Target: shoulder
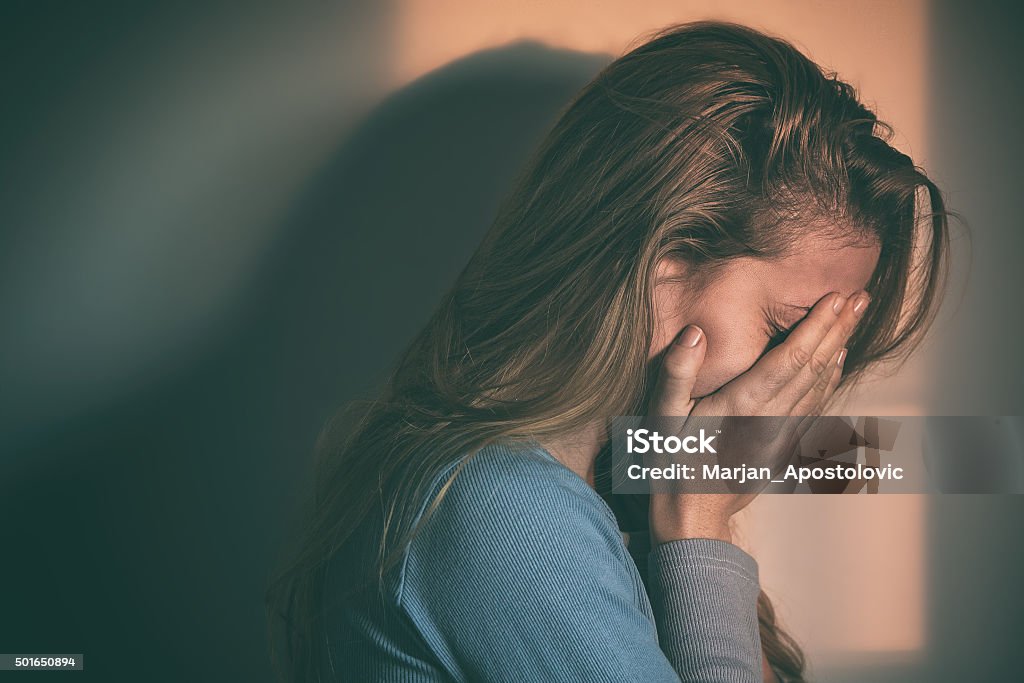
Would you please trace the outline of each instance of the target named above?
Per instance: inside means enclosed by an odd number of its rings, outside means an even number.
[[[499,575],[509,567],[551,570],[559,561],[593,560],[594,554],[616,564],[628,558],[614,515],[606,503],[586,482],[538,446],[495,444],[454,465],[441,477],[423,505],[422,521],[407,551],[401,585],[412,576],[424,578],[443,568],[445,574],[475,573],[485,568],[490,576]]]
[[[528,502],[550,502],[554,499],[575,500],[583,504],[593,505],[603,510],[607,507],[599,495],[582,479],[538,445],[498,443],[486,447],[449,470],[448,489],[447,494],[454,503],[480,504],[490,502],[497,504],[524,505]]]
[[[478,529],[498,522],[507,527],[521,526],[524,521],[541,526],[557,525],[566,515],[593,517],[595,522],[605,523],[617,528],[614,515],[601,497],[582,479],[537,445],[499,443],[490,445],[448,470],[436,490],[441,495],[432,514],[443,524],[467,525]]]

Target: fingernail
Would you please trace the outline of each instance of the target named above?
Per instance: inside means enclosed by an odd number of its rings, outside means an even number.
[[[862,315],[868,306],[870,300],[867,294],[863,293],[858,295],[853,308],[853,312],[858,316]]]
[[[694,325],[687,325],[678,341],[680,345],[691,348],[697,346],[700,341],[703,334],[702,330],[698,327]]]
[[[836,293],[833,300],[832,309],[837,316],[841,311],[846,301],[846,298]]]
[[[847,354],[847,349],[843,348],[840,352],[837,361],[837,366],[842,367]]]

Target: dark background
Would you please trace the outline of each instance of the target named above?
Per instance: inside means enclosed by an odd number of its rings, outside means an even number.
[[[5,3],[0,8],[0,322],[0,652],[85,652],[88,678],[96,680],[272,680],[265,643],[262,594],[308,480],[312,446],[325,420],[346,400],[371,392],[467,258],[516,171],[565,101],[608,59],[524,43],[472,56],[432,74],[382,101],[373,84],[387,59],[389,3],[179,3]],[[1022,103],[1019,68],[1024,61],[1013,4],[935,2],[931,19],[934,175],[972,226],[974,263],[957,324],[934,342],[943,361],[930,409],[933,414],[1022,414],[1022,228],[1019,213]],[[952,496],[929,500],[928,647],[924,666],[835,672],[836,680],[1007,680],[1024,633],[1024,498]],[[325,65],[299,77],[292,69],[311,62]]]

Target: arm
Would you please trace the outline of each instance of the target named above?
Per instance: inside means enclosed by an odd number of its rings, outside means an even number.
[[[654,612],[658,614],[661,643],[639,575],[627,553],[610,510],[580,478],[545,455],[507,452],[496,455],[479,454],[454,480],[448,492],[410,548],[398,598],[400,606],[448,672],[458,680],[495,680],[680,681],[760,681],[761,662],[756,627],[757,577],[754,561],[732,545],[697,540],[669,543],[656,550]]]

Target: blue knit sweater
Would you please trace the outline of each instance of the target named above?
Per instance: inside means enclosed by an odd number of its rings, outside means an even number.
[[[673,541],[656,547],[649,556],[649,594],[621,536],[613,511],[586,482],[539,447],[496,445],[483,449],[464,466],[380,590],[363,591],[342,601],[336,598],[379,539],[368,533],[364,550],[332,558],[327,591],[327,665],[335,680],[402,682],[467,681],[646,681],[759,682],[762,677],[756,604],[759,588],[756,561],[733,544],[707,539]],[[450,471],[438,480],[438,489],[449,477]]]

